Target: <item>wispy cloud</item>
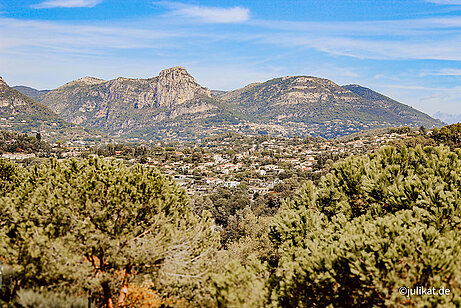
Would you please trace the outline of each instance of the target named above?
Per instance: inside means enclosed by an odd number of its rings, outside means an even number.
[[[247,21],[250,17],[250,9],[237,6],[225,8],[221,7],[200,6],[183,4],[183,3],[164,1],[154,2],[157,4],[171,9],[171,14],[176,15],[197,19],[203,22],[212,23],[238,23]]]
[[[89,8],[94,7],[103,1],[104,0],[49,0],[33,5],[32,4],[32,8],[40,9],[51,8],[80,8],[84,7]]]
[[[419,74],[420,77],[431,76],[461,76],[461,69],[446,68],[442,69],[429,71],[424,71]]]
[[[401,20],[353,22],[300,22],[250,21],[254,26],[273,29],[272,33],[264,36],[260,41],[267,44],[289,47],[295,47],[313,49],[333,55],[351,57],[361,59],[403,59],[426,60],[446,60],[461,61],[461,17],[446,17],[444,18],[429,18]]]
[[[187,36],[179,31],[174,31],[147,29],[140,29],[135,26],[127,26],[121,25],[115,26],[87,25],[39,21],[24,21],[6,18],[0,18],[0,54],[5,53],[19,54],[23,50],[27,50],[39,54],[85,54],[92,55],[110,52],[119,49],[141,49],[146,48],[157,49],[165,47],[165,40],[181,36]]]
[[[434,3],[438,4],[449,5],[461,5],[461,1],[459,0],[426,0],[426,2]]]

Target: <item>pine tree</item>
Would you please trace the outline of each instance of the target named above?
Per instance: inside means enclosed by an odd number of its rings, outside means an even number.
[[[341,307],[438,306],[455,307],[461,304],[461,150],[452,151],[447,147],[422,147],[402,148],[387,147],[375,153],[357,157],[351,157],[334,165],[329,174],[322,179],[318,185],[309,182],[290,200],[285,201],[268,230],[275,252],[271,263],[260,263],[259,267],[250,267],[248,261],[242,260],[215,278],[214,292],[219,303],[227,301],[230,305],[238,304],[241,285],[229,271],[241,272],[242,268],[249,272],[245,275],[262,278],[266,286],[248,284],[248,288],[267,296],[257,298],[259,306],[288,307]],[[398,293],[401,287],[418,288],[448,288],[451,292],[446,296],[414,296],[409,298]],[[268,257],[259,257],[260,262]]]
[[[201,218],[191,213],[185,193],[175,183],[152,169],[136,165],[131,169],[119,162],[91,159],[85,160],[48,161],[40,166],[35,166],[29,170],[21,169],[24,179],[18,186],[0,199],[0,253],[8,264],[14,267],[21,288],[41,288],[65,290],[74,294],[85,292],[106,307],[124,306],[128,283],[143,278],[153,281],[158,289],[165,288],[172,284],[182,285],[185,289],[198,288],[201,276],[207,267],[207,258],[215,250],[216,236],[211,228],[212,222],[206,214]]]

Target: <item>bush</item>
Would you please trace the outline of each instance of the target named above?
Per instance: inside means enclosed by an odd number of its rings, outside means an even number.
[[[14,268],[17,278],[23,288],[46,288],[74,294],[90,294],[100,305],[120,301],[122,305],[126,295],[124,291],[129,283],[139,277],[147,277],[154,282],[158,291],[185,297],[192,301],[196,290],[201,291],[202,275],[208,267],[209,258],[213,253],[218,240],[211,227],[213,223],[206,213],[201,218],[193,214],[184,191],[173,182],[155,170],[137,165],[130,168],[119,162],[92,159],[58,161],[51,160],[39,166],[17,169],[24,179],[0,199],[0,254],[6,263]]]
[[[68,297],[53,293],[49,292],[36,292],[32,290],[20,290],[17,294],[17,305],[22,308],[88,308],[88,299],[83,297]]]
[[[265,294],[264,301],[268,307],[382,307],[395,306],[426,307],[431,306],[460,307],[461,300],[461,150],[451,151],[448,147],[404,148],[386,147],[376,153],[358,157],[351,157],[333,166],[330,173],[316,185],[311,182],[306,183],[291,200],[285,201],[274,219],[268,232],[276,253],[271,256],[277,259],[257,268],[248,268],[248,261],[242,260],[228,269],[235,275],[242,272],[264,280],[264,287],[257,286],[260,294]],[[216,277],[215,290],[218,303],[235,300],[243,291],[237,287],[232,288],[222,287],[235,285],[235,277],[227,272]],[[413,296],[408,298],[399,294],[399,287],[449,288],[452,292],[447,296]],[[259,260],[266,260],[268,256],[259,256]]]

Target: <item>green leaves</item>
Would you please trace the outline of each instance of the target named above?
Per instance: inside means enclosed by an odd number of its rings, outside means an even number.
[[[0,220],[0,253],[8,264],[15,265],[23,287],[62,286],[71,291],[88,290],[98,297],[105,282],[111,281],[111,293],[116,293],[119,285],[135,279],[135,274],[150,275],[150,279],[158,282],[158,289],[172,280],[161,280],[162,275],[181,275],[192,276],[203,271],[203,261],[212,253],[217,241],[216,236],[211,227],[212,221],[206,213],[201,220],[191,212],[185,193],[174,182],[161,175],[155,169],[136,166],[130,168],[119,162],[91,159],[87,160],[52,160],[30,169],[18,169],[25,179],[0,199],[0,209],[3,214]],[[195,279],[195,288],[201,280]],[[175,279],[179,285],[182,279]]]
[[[277,258],[257,272],[265,278],[266,304],[276,307],[363,307],[460,305],[461,285],[459,279],[461,272],[460,202],[461,151],[453,152],[446,147],[402,148],[387,147],[375,153],[347,159],[334,165],[330,173],[315,186],[311,183],[305,184],[292,199],[285,202],[271,223],[268,233],[276,251],[272,257]],[[402,286],[413,288],[420,286],[428,288],[448,288],[452,291],[450,296],[417,296],[409,298],[401,295],[397,290]],[[218,288],[222,296],[231,301],[236,295]],[[224,273],[218,279],[227,279],[228,284],[236,280],[229,275]],[[241,269],[233,265],[237,274]],[[240,266],[249,266],[243,261]]]

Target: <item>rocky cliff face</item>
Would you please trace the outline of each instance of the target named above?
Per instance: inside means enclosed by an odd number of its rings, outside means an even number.
[[[155,83],[155,86],[153,90],[155,100],[159,106],[166,106],[171,107],[191,100],[198,96],[211,97],[211,92],[209,89],[201,87],[191,75],[182,67],[175,67],[170,69],[164,70],[160,73]]]
[[[70,82],[59,88],[48,93],[42,98],[42,102],[49,106],[59,114],[64,113],[69,109],[78,105],[80,112],[86,113],[96,109],[105,110],[118,104],[125,108],[130,107],[137,109],[160,107],[172,107],[182,104],[195,98],[201,96],[210,98],[211,94],[210,90],[200,86],[190,74],[183,67],[175,67],[161,71],[159,76],[149,79],[133,79],[120,77],[116,79],[108,81],[103,80],[92,77],[86,77]],[[71,113],[66,116],[70,117]]]

